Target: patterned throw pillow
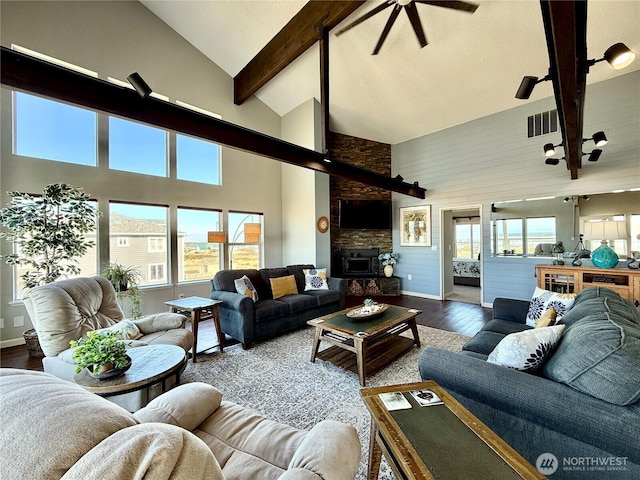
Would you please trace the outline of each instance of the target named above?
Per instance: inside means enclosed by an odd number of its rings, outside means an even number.
[[[252,299],[254,303],[258,301],[258,294],[250,279],[245,275],[244,276],[234,281],[235,287],[237,292],[243,295],[247,296]]]
[[[545,312],[535,323],[535,328],[547,327],[555,325],[557,322],[557,313],[554,307],[549,307]]]
[[[551,306],[555,309],[557,317],[555,323],[559,323],[563,315],[567,313],[573,305],[577,294],[563,294],[549,291],[536,287],[532,297],[526,319],[526,324],[533,327],[536,327],[536,322]]]
[[[303,272],[305,276],[305,291],[312,290],[325,290],[329,289],[327,281],[326,268],[321,269],[304,269]]]
[[[124,319],[113,325],[112,326],[97,330],[100,332],[111,331],[119,331],[123,333],[122,338],[128,340],[136,340],[143,336],[137,325],[131,320]]]
[[[562,335],[565,325],[557,325],[555,326],[532,329],[510,334],[504,337],[490,354],[487,359],[487,362],[527,372],[535,372],[541,368],[554,350]]]
[[[283,296],[287,295],[296,294],[298,293],[297,286],[294,275],[287,276],[273,278],[270,278],[270,282],[272,291],[272,295],[274,300]]]

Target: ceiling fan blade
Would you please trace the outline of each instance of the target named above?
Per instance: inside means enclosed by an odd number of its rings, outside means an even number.
[[[418,13],[417,9],[414,2],[412,2],[404,6],[406,12],[409,18],[411,24],[417,37],[421,47],[427,46],[427,41]]]
[[[346,26],[342,28],[336,32],[336,36],[337,36],[356,26],[392,5],[396,2],[393,0],[387,0],[370,11],[355,20]]]
[[[464,11],[472,13],[476,11],[479,5],[467,2],[462,1],[446,0],[414,0],[414,2],[447,8],[457,10]]]
[[[401,6],[396,4],[386,24],[380,37],[372,54],[377,55],[388,35],[392,26],[397,18],[402,8]]]

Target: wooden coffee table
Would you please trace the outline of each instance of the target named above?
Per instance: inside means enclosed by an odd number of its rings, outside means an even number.
[[[318,358],[328,361],[358,374],[361,386],[365,386],[366,376],[384,367],[413,347],[421,347],[415,318],[421,311],[397,306],[390,306],[385,312],[373,319],[363,320],[353,319],[345,315],[354,308],[347,309],[308,321],[308,324],[315,327],[315,332],[311,355],[311,362]],[[329,342],[332,346],[319,352],[320,341]],[[411,329],[414,339],[399,334]]]
[[[378,479],[381,458],[383,453],[397,479],[472,479],[477,480],[542,479],[546,477],[434,381],[361,389],[361,396],[371,415],[368,480]],[[378,395],[398,391],[409,403],[412,408],[389,411]],[[442,404],[421,407],[410,393],[416,390],[431,390],[442,400]]]
[[[124,374],[117,377],[101,380],[92,377],[86,368],[74,376],[74,382],[89,391],[103,397],[109,397],[146,389],[156,384],[161,384],[162,392],[179,383],[179,378],[186,364],[186,354],[183,348],[172,345],[151,345],[127,349],[127,353],[132,359],[131,367]],[[166,381],[175,376],[175,382],[168,386]]]

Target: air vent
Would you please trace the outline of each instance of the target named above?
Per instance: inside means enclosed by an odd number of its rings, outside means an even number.
[[[528,117],[527,122],[528,137],[530,138],[558,131],[557,110],[554,110],[543,112]]]

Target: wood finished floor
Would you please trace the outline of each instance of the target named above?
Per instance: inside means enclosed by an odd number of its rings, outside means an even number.
[[[471,337],[480,330],[491,318],[491,309],[482,307],[479,305],[453,301],[439,301],[410,296],[400,296],[398,297],[382,297],[374,298],[377,302],[403,306],[409,308],[414,308],[423,311],[415,318],[418,324],[448,331],[460,333]],[[0,350],[0,366],[7,368],[16,368],[43,371],[41,359],[29,357],[25,344]],[[199,332],[198,351],[206,347],[206,339],[210,338],[215,336],[213,323],[204,321],[199,326]],[[357,306],[362,303],[364,297],[353,297],[349,296],[346,302],[347,307]]]

